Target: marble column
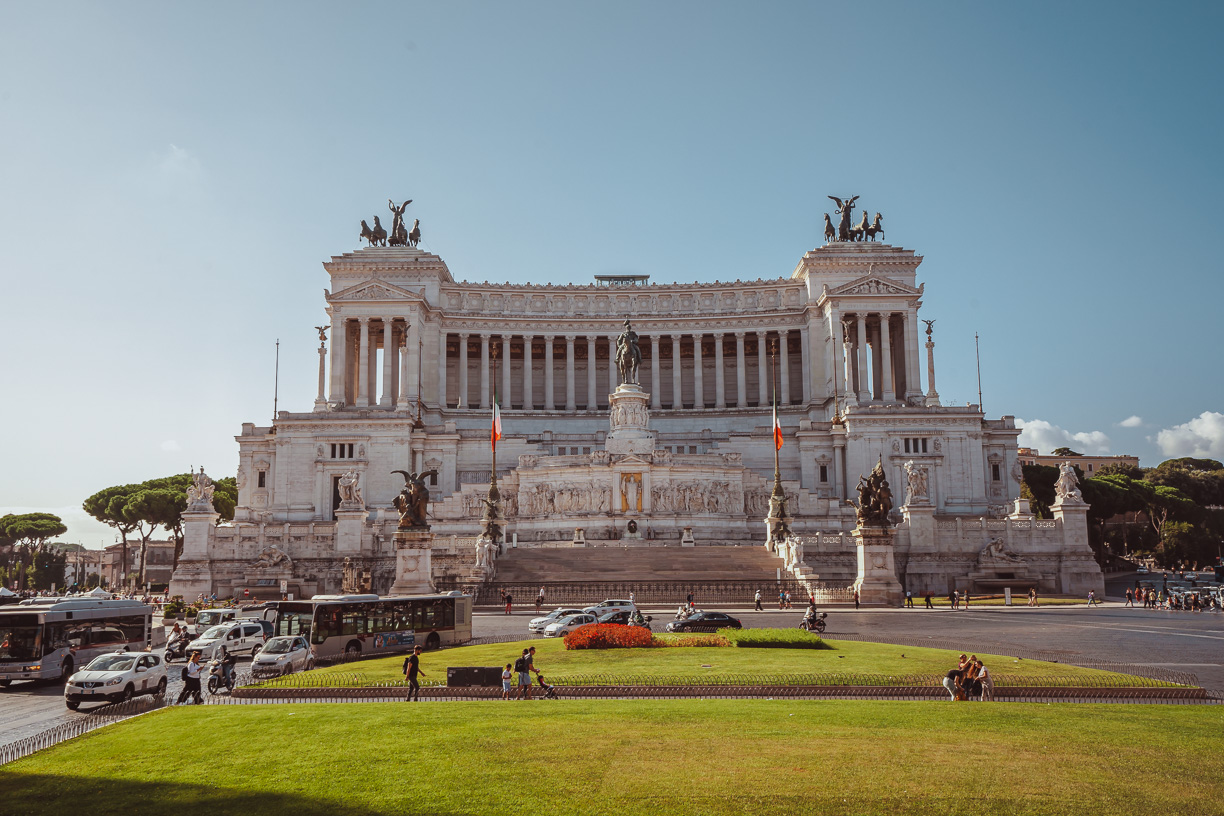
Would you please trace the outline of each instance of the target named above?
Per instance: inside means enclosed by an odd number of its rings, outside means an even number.
[[[391,318],[383,318],[383,348],[384,354],[382,370],[382,386],[379,407],[389,409],[393,407],[394,398],[393,385],[395,355],[394,330],[394,325]]]
[[[524,335],[523,385],[524,392],[523,401],[523,409],[529,411],[534,410],[533,356],[533,345],[534,335]]]
[[[885,402],[894,402],[896,398],[896,391],[893,378],[893,358],[891,340],[891,315],[887,313],[881,313],[881,347],[883,387],[882,398]]]
[[[410,373],[412,368],[411,359],[414,355],[415,347],[411,345],[410,329],[406,323],[397,343],[397,352],[399,359],[399,384],[396,407],[400,411],[409,411],[411,407],[411,396],[412,390],[409,385]],[[413,385],[415,385],[415,377],[413,377]]]
[[[609,395],[615,392],[620,383],[619,372],[615,363],[616,351],[616,347],[618,336],[616,333],[608,337],[608,357],[609,383]]]
[[[919,340],[918,321],[915,309],[911,308],[904,313],[905,326],[907,370],[906,379],[906,394],[907,400],[922,397],[921,375],[919,360]]]
[[[880,336],[882,332],[879,320],[879,315],[877,315],[877,321],[874,325],[874,329],[869,328],[871,339],[871,378],[872,400],[882,401],[883,382],[882,371],[882,360]]]
[[[658,335],[651,335],[651,408],[655,410],[661,409],[661,375],[660,366],[661,362],[660,351],[660,343]]]
[[[693,338],[694,360],[694,409],[700,410],[704,408],[704,379],[702,349],[703,334],[694,334]]]
[[[724,350],[723,346],[724,334],[720,333],[714,333],[715,347],[715,408],[726,409]]]
[[[671,406],[673,410],[682,408],[682,377],[681,354],[681,336],[674,333],[671,337],[672,353],[672,399]]]
[[[587,359],[587,399],[586,410],[593,411],[598,407],[597,396],[596,346],[596,337],[592,335],[586,335]]]
[[[544,370],[545,390],[544,409],[550,411],[555,410],[555,385],[554,362],[554,349],[555,335],[545,335],[545,366]]]
[[[936,388],[935,381],[934,344],[932,335],[928,332],[928,339],[925,345],[927,352],[927,376],[928,388],[925,400],[925,405],[931,407],[940,405],[940,399]]]
[[[481,337],[480,378],[480,409],[487,409],[491,408],[490,393],[490,350],[491,334],[482,332]]]
[[[781,405],[790,405],[790,397],[789,356],[788,344],[789,330],[781,329],[777,332],[779,336],[778,347],[779,381],[779,400]]]
[[[420,390],[422,363],[423,365],[421,335],[419,323],[415,321],[407,325],[407,380],[406,384],[402,383],[402,392],[405,396],[405,410],[411,409],[420,397]]]
[[[347,347],[347,320],[338,314],[333,313],[331,335],[331,362],[330,403],[334,406],[343,406],[345,402],[345,351]]]
[[[829,375],[833,392],[831,396],[840,401],[840,394],[845,384],[843,378],[844,366],[840,355],[842,342],[840,320],[837,310],[831,307],[827,315],[828,346],[826,354]]]
[[[447,408],[447,368],[448,364],[447,345],[448,332],[439,325],[438,334],[438,351],[437,355],[438,371],[438,378],[437,403],[440,408]]]
[[[805,405],[810,403],[812,398],[812,385],[814,356],[812,352],[811,341],[812,332],[805,326],[800,329],[801,345],[802,399]]]
[[[360,332],[358,362],[358,390],[356,402],[356,406],[360,408],[369,408],[369,317],[358,317]]]
[[[327,349],[325,341],[321,341],[319,349],[318,394],[315,402],[314,411],[320,411],[325,410],[326,406],[327,387],[326,368]]]
[[[500,398],[500,405],[503,410],[509,410],[512,406],[512,382],[511,359],[511,336],[502,334],[502,341],[501,357],[502,379]]]
[[[849,326],[844,322],[842,326],[843,340],[843,356],[844,368],[843,372],[844,386],[843,393],[845,401],[849,405],[857,404],[857,371],[855,363],[855,350],[849,334]]]
[[[469,380],[468,344],[470,334],[466,333],[459,333],[458,388],[459,393],[456,408],[463,409],[468,408]]]
[[[746,369],[745,346],[745,332],[735,332],[736,344],[737,379],[737,396],[736,405],[741,408],[747,406],[746,391]]]
[[[857,332],[855,344],[855,354],[857,369],[856,375],[857,397],[859,403],[865,403],[871,400],[867,369],[867,358],[866,354],[867,344],[866,314],[859,311],[856,315],[856,326]]]
[[[565,335],[566,345],[566,393],[565,410],[572,412],[576,410],[575,384],[575,367],[574,363],[575,335]]]
[[[755,333],[758,341],[758,406],[766,406],[771,404],[769,389],[770,385],[770,378],[768,358],[767,354],[768,348],[768,331],[759,331]]]

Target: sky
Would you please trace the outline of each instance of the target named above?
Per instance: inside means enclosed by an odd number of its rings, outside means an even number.
[[[82,514],[79,503],[96,489],[203,467],[214,477],[235,472],[240,423],[271,419],[276,341],[280,339],[280,410],[311,410],[327,258],[358,248],[359,221],[385,212],[385,200],[413,198],[426,249],[442,256],[457,279],[543,283],[590,280],[597,273],[642,273],[661,283],[786,277],[821,237],[829,196],[861,195],[859,206],[883,213],[887,241],[923,254],[924,317],[935,319],[937,387],[945,403],[977,402],[974,334],[979,335],[983,404],[988,416],[1013,415],[1024,423],[1021,445],[1139,456],[1146,467],[1178,455],[1224,457],[1224,395],[1217,358],[1224,285],[1217,240],[1222,211],[1221,5],[1217,3],[638,3],[24,3],[2,0],[0,35],[0,412],[0,512],[53,511],[66,518],[69,539],[97,548],[114,534]]]

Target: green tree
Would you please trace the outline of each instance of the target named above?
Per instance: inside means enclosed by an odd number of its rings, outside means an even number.
[[[1051,455],[1063,457],[1079,457],[1084,455],[1067,447],[1058,447],[1052,453]]]
[[[1088,520],[1098,526],[1092,531],[1096,535],[1090,535],[1090,541],[1099,561],[1103,561],[1107,549],[1105,542],[1106,522],[1115,516],[1140,506],[1127,487],[1117,482],[1117,477],[1111,478],[1090,478],[1083,481],[1080,486],[1084,499],[1089,505]]]
[[[1029,499],[1031,508],[1035,515],[1044,519],[1052,518],[1051,507],[1055,499],[1055,491],[1054,487],[1059,475],[1058,467],[1039,465],[1026,465],[1022,467],[1023,477],[1021,492],[1022,497]]]
[[[128,484],[104,488],[83,501],[82,507],[90,516],[116,529],[120,533],[122,544],[120,572],[125,576],[129,573],[127,536],[135,530],[137,525],[126,518],[124,509],[130,496],[140,490],[140,485]]]
[[[43,551],[48,540],[65,533],[67,529],[61,518],[53,514],[43,513],[28,513],[26,514],[9,514],[0,519],[0,527],[5,541],[11,541],[18,555],[18,568],[19,590],[26,587],[27,572],[37,555]]]
[[[185,497],[181,497],[174,490],[163,488],[147,488],[147,482],[140,486],[144,488],[130,495],[124,505],[123,514],[126,519],[135,525],[136,532],[140,537],[140,543],[136,583],[140,587],[145,586],[148,543],[152,535],[159,526],[169,527],[177,522],[179,515],[186,506]]]
[[[1217,460],[1185,457],[1166,461],[1146,473],[1146,480],[1152,484],[1176,488],[1201,507],[1224,506],[1224,466]]]
[[[1123,462],[1105,464],[1096,470],[1096,477],[1107,476],[1114,476],[1118,475],[1137,480],[1144,478],[1145,473],[1143,469],[1135,465]]]
[[[175,543],[174,564],[176,568],[183,549],[183,539],[181,513],[187,508],[187,489],[192,483],[192,474],[185,473],[148,481],[142,484],[146,489],[171,491],[174,495],[173,507],[168,503],[162,503],[158,523],[168,531]],[[233,519],[237,501],[237,485],[234,477],[228,477],[214,481],[213,506],[222,521],[229,521]]]

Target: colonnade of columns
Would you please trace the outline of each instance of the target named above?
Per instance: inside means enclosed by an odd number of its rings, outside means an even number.
[[[608,396],[620,382],[613,360],[618,332],[610,334],[570,334],[510,335],[462,332],[445,334],[440,345],[445,348],[453,338],[455,351],[439,358],[439,387],[448,407],[462,409],[490,409],[493,397],[491,348],[499,347],[497,364],[502,376],[495,393],[502,410],[592,410],[606,407]],[[779,399],[783,404],[810,400],[807,352],[797,330],[655,335],[641,339],[643,361],[639,377],[642,387],[650,392],[652,409],[688,409],[760,406],[770,404],[770,346],[775,343]],[[457,373],[455,387],[448,390],[447,368]],[[792,343],[802,365],[792,367]],[[750,358],[746,349],[754,343],[756,354]],[[472,387],[472,377],[479,378],[479,389]],[[599,382],[606,370],[606,390]],[[803,382],[791,389],[796,376]]]
[[[902,402],[921,394],[920,377],[918,369],[916,315],[911,312],[848,312],[839,316],[833,331],[834,341],[831,345],[833,365],[839,376],[839,392],[844,393],[848,399],[859,403],[876,402]]]
[[[419,327],[403,318],[390,317],[333,318],[331,337],[329,391],[327,401],[333,405],[406,411],[414,407],[417,401],[421,353],[421,341]],[[378,368],[377,352],[383,350],[381,373]],[[320,372],[320,399],[325,378]]]

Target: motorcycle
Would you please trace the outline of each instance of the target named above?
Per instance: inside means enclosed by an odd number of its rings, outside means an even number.
[[[169,663],[176,659],[182,658],[186,659],[187,647],[193,638],[189,635],[184,633],[167,642],[164,657],[165,662]]]
[[[799,628],[809,631],[813,631],[819,633],[824,633],[826,625],[827,612],[815,613],[811,610],[809,610],[799,624]]]
[[[227,654],[223,657],[213,659],[209,665],[209,676],[207,682],[207,689],[210,694],[216,694],[223,685],[228,692],[232,692],[235,684],[233,668],[237,659],[231,654]]]

